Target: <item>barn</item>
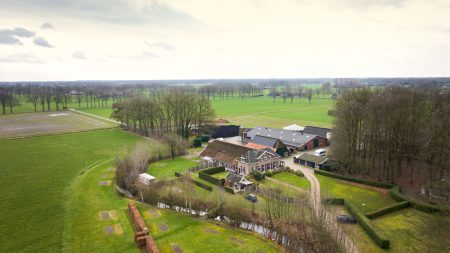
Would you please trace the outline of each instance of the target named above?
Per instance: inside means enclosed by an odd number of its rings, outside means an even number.
[[[304,153],[304,154],[297,156],[294,157],[294,163],[299,163],[302,165],[313,168],[317,168],[322,169],[323,164],[329,159],[323,156],[317,156],[312,154]]]

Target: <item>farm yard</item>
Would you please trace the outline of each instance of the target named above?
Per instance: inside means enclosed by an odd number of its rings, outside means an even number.
[[[114,125],[105,121],[88,117],[86,117],[76,113],[68,111],[63,111],[61,112],[53,112],[31,113],[0,116],[0,138],[9,138],[36,135],[60,133],[82,131],[105,128],[113,127]]]

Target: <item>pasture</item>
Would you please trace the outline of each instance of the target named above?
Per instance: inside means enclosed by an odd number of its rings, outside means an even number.
[[[15,114],[0,116],[0,138],[6,138],[28,136],[55,133],[74,132],[113,127],[114,125],[105,121],[88,117],[69,111],[61,111],[59,112],[45,112],[33,113]]]
[[[142,138],[116,129],[106,129],[86,132],[0,141],[0,184],[2,188],[0,195],[0,235],[2,242],[0,246],[0,252],[62,252],[62,236],[64,227],[65,207],[66,200],[70,194],[69,187],[75,178],[89,165],[103,159],[110,158],[123,153]]]

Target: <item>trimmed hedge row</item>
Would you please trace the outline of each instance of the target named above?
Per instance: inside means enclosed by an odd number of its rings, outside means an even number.
[[[373,181],[357,178],[341,175],[320,170],[314,170],[314,173],[339,179],[367,185],[383,188],[390,189],[395,186],[394,184],[379,182]]]
[[[177,172],[175,172],[175,176],[177,177],[181,177],[183,175],[181,173]]]
[[[377,232],[375,230],[370,223],[369,219],[362,213],[349,202],[348,201],[344,201],[344,205],[348,211],[357,221],[361,226],[367,233],[375,242],[378,246],[384,249],[388,249],[390,245],[390,241],[388,239],[384,238],[384,236]]]
[[[223,185],[224,181],[223,183],[224,180],[213,177],[203,172],[199,172],[199,178],[200,178],[206,181],[216,185]]]
[[[211,186],[206,185],[199,181],[195,180],[194,179],[194,184],[206,190],[211,191],[213,190]]]
[[[345,200],[341,198],[328,198],[323,200],[323,204],[334,205],[344,205]]]
[[[226,192],[233,194],[235,194],[233,189],[229,187],[225,186],[224,188]]]
[[[202,170],[201,172],[207,174],[207,175],[211,175],[217,173],[225,171],[225,167],[223,166],[218,166],[220,167],[215,167]]]
[[[394,199],[397,201],[408,201],[410,205],[416,209],[426,212],[436,212],[443,211],[438,207],[419,200],[407,197],[400,192],[400,188],[397,186],[395,187],[394,187],[389,191],[389,195]]]
[[[407,201],[403,201],[398,203],[384,207],[375,211],[367,213],[366,216],[369,219],[373,219],[390,213],[396,211],[406,208],[409,206],[409,202]]]

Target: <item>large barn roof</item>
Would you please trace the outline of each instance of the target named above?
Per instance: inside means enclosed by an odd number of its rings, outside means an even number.
[[[318,135],[310,134],[305,134],[301,132],[270,128],[260,127],[256,127],[251,130],[247,133],[247,137],[252,139],[257,136],[268,137],[274,139],[278,139],[287,145],[296,147],[300,147],[314,138]],[[257,143],[260,144],[265,145],[267,144]]]
[[[303,132],[309,134],[313,134],[324,138],[328,138],[327,133],[331,133],[332,131],[332,129],[319,127],[311,126],[305,126]]]
[[[230,163],[244,154],[249,151],[254,150],[254,149],[240,145],[234,144],[233,143],[216,140],[212,142],[211,142],[200,155],[200,156],[204,157],[205,156],[217,159],[218,160],[228,162]]]

